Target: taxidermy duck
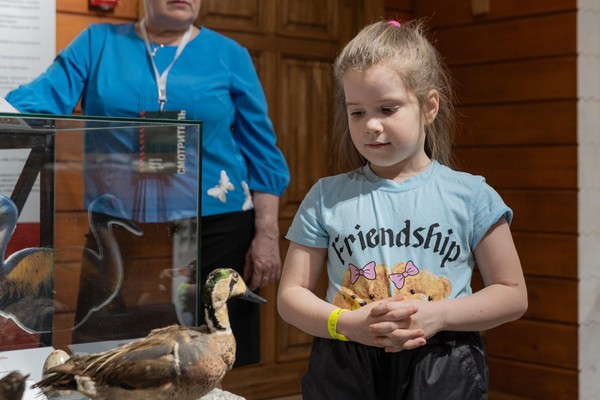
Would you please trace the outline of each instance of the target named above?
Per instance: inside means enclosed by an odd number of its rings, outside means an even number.
[[[64,363],[45,372],[46,377],[33,386],[46,390],[76,390],[92,399],[106,400],[110,399],[131,400],[153,399],[160,400],[196,400],[215,388],[231,368],[235,359],[236,344],[229,322],[227,302],[230,298],[237,297],[257,303],[266,303],[265,299],[251,292],[236,271],[227,268],[215,270],[209,275],[203,292],[207,325],[199,328],[174,325],[154,330],[146,337],[102,353],[74,356]]]
[[[0,380],[0,400],[21,400],[24,392],[26,388],[26,381],[29,375],[24,376],[20,372],[16,371],[12,371],[7,375]]]
[[[119,293],[123,280],[124,273],[121,252],[113,232],[113,225],[121,226],[136,236],[141,236],[142,232],[134,222],[127,218],[121,200],[110,194],[103,194],[92,201],[88,209],[89,226],[97,245],[97,250],[84,247],[79,293],[77,304],[76,325],[73,329],[80,327],[95,312],[101,309],[111,302]]]
[[[21,323],[31,331],[40,332],[48,332],[52,329],[53,309],[53,250],[48,248],[28,248],[20,250],[12,254],[5,260],[5,254],[7,246],[16,227],[18,216],[17,208],[10,198],[0,195],[0,310],[15,316]]]

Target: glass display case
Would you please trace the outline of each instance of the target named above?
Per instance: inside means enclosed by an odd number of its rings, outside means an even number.
[[[170,324],[196,325],[199,289],[196,279],[199,239],[198,231],[201,124],[197,121],[148,119],[100,118],[19,114],[0,114],[0,241],[2,248],[0,275],[0,351],[50,346],[76,353],[96,352],[145,335],[152,329]]]

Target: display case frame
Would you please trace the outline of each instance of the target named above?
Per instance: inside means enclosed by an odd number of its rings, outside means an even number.
[[[201,121],[137,118],[119,118],[0,113],[0,152],[21,149],[28,151],[19,174],[13,177],[15,186],[9,191],[4,182],[4,195],[14,203],[20,216],[33,192],[39,194],[39,239],[34,246],[13,244],[13,254],[24,249],[50,249],[52,253],[52,278],[53,308],[51,329],[39,329],[22,323],[2,306],[2,289],[6,295],[7,270],[0,273],[0,338],[0,351],[49,346],[68,349],[71,353],[95,351],[143,336],[151,329],[174,323],[196,325],[198,318],[200,288],[197,280],[191,280],[191,263],[181,262],[187,257],[198,263],[200,242],[201,134]],[[121,253],[122,263],[119,292],[107,301],[96,300],[89,305],[82,324],[76,320],[82,304],[81,295],[89,297],[109,274],[104,271],[88,281],[89,288],[83,291],[84,276],[88,276],[85,256],[102,253],[99,242],[93,245],[94,232],[93,215],[98,219]],[[185,254],[175,258],[177,236],[187,234]],[[116,197],[124,214],[117,217],[110,208],[111,196]],[[183,285],[194,297],[184,305],[178,303]],[[87,334],[75,341],[75,331],[92,322]],[[7,324],[15,325],[11,329],[21,328],[23,334],[7,337]],[[127,227],[127,220],[141,227],[144,236],[139,240],[137,228]],[[168,317],[158,302],[167,301],[168,308],[175,310]],[[149,254],[143,257],[130,257],[127,253],[147,250]],[[9,240],[18,242],[20,222]],[[117,319],[114,310],[120,307],[126,311]],[[186,308],[188,315],[183,319],[179,308]],[[142,316],[126,313],[145,310]],[[122,146],[114,152],[109,148],[113,146]],[[88,314],[99,318],[84,319]],[[113,325],[106,322],[112,318],[116,321]],[[96,209],[102,199],[104,205]],[[152,153],[142,150],[152,148]]]

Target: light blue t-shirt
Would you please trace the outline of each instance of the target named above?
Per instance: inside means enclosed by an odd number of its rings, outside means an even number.
[[[303,201],[286,236],[292,242],[315,248],[327,248],[327,268],[329,280],[326,299],[331,303],[340,291],[350,289],[360,292],[360,285],[373,285],[376,279],[386,283],[390,296],[404,288],[418,277],[423,280],[445,282],[445,298],[461,297],[472,293],[470,284],[474,265],[473,251],[493,224],[503,217],[511,221],[512,213],[495,190],[486,183],[483,177],[455,171],[434,161],[424,172],[401,183],[377,177],[368,165],[348,173],[321,179],[313,186]]]

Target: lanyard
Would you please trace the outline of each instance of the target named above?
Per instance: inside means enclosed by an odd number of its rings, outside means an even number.
[[[160,112],[164,111],[164,107],[167,101],[166,90],[167,77],[170,70],[182,52],[189,41],[193,30],[193,25],[191,25],[182,37],[178,46],[174,57],[172,61],[164,71],[160,75],[153,58],[149,40],[146,28],[146,24],[145,19],[140,22],[140,31],[145,43],[147,52],[150,57],[156,80],[158,92],[158,102],[160,105]]]

